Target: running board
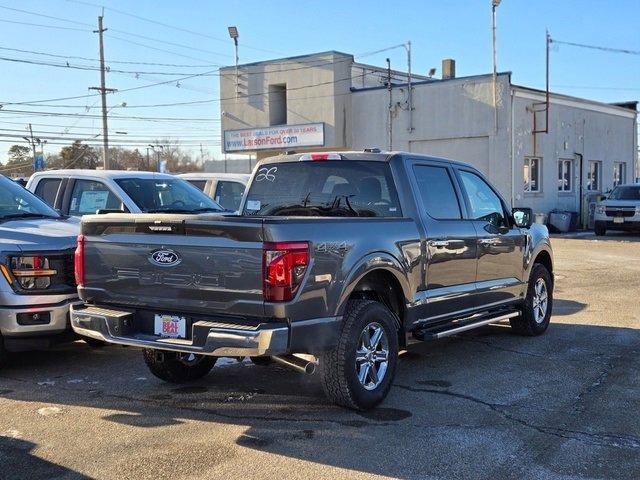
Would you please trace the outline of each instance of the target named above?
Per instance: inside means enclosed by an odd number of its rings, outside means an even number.
[[[442,338],[466,331],[474,329],[482,326],[507,320],[521,315],[520,311],[512,311],[505,314],[485,318],[458,326],[454,326],[453,328],[447,328],[440,330],[434,327],[427,329],[418,330],[413,333],[414,337],[419,340],[433,340]]]

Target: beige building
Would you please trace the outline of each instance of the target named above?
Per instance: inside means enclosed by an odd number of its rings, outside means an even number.
[[[554,208],[579,212],[587,210],[585,200],[610,189],[616,184],[633,181],[637,146],[636,102],[609,104],[551,93],[547,109],[545,92],[513,84],[510,73],[498,73],[495,86],[491,74],[466,77],[455,77],[455,61],[444,60],[442,79],[413,75],[409,94],[409,79],[406,73],[354,62],[353,55],[332,51],[315,54],[243,65],[221,69],[220,83],[223,150],[228,153],[254,154],[259,159],[282,151],[347,150],[377,147],[386,150],[400,150],[467,161],[482,170],[513,204],[530,206],[537,212],[547,213]]]

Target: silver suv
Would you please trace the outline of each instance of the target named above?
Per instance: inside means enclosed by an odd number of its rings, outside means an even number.
[[[605,235],[607,230],[621,230],[625,231],[640,230],[640,182],[635,184],[621,185],[615,187],[611,193],[602,201],[596,205],[595,214],[595,234],[599,236]]]
[[[7,351],[28,350],[49,346],[53,341],[72,339],[73,335],[69,321],[69,305],[78,301],[74,276],[74,256],[75,243],[79,229],[79,221],[62,216],[20,185],[0,175],[0,366]]]

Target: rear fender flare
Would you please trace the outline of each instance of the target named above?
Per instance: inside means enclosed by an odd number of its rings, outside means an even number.
[[[351,269],[345,277],[344,287],[338,301],[336,312],[336,316],[342,316],[346,308],[349,298],[360,281],[368,274],[376,270],[382,270],[391,273],[400,284],[405,304],[409,303],[409,294],[410,288],[408,279],[400,262],[392,255],[386,252],[375,252],[362,257]]]

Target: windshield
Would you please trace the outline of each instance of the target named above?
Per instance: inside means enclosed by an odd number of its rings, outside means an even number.
[[[265,164],[256,172],[247,196],[244,211],[244,215],[275,216],[296,216],[401,217],[401,211],[391,173],[388,163],[376,161],[353,161],[338,160],[334,161],[297,162],[272,164]]]
[[[619,186],[614,189],[609,196],[609,199],[616,200],[631,200],[640,201],[640,185],[638,186]]]
[[[152,178],[121,178],[114,180],[143,212],[150,213],[164,212],[169,213],[191,213],[196,212],[219,211],[224,210],[217,203],[197,188],[182,179]]]
[[[40,199],[24,188],[15,182],[1,175],[0,176],[0,220],[12,218],[44,217],[55,218],[60,218],[59,214]]]

